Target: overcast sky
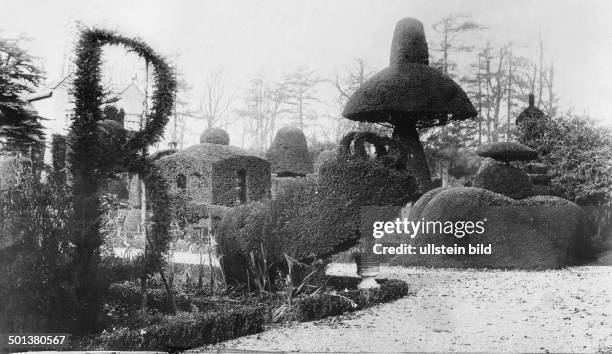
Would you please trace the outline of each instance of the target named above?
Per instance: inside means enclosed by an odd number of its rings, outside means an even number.
[[[388,64],[389,47],[394,26],[401,17],[415,17],[423,21],[429,38],[432,24],[448,14],[469,14],[477,21],[489,27],[484,39],[499,43],[514,41],[535,50],[540,32],[545,44],[546,60],[555,62],[556,86],[562,109],[573,108],[612,123],[612,1],[526,0],[509,1],[475,0],[421,0],[383,1],[350,0],[332,1],[327,0],[161,1],[94,0],[14,1],[1,0],[0,27],[5,36],[23,32],[34,40],[26,45],[31,53],[43,59],[50,80],[59,76],[64,52],[68,49],[71,23],[77,19],[88,25],[113,29],[130,36],[139,36],[160,52],[171,57],[180,52],[179,63],[188,83],[198,91],[202,75],[209,69],[222,68],[231,76],[231,86],[237,90],[254,75],[263,71],[272,75],[306,65],[326,76],[340,69],[357,57],[364,58],[373,68],[382,69]]]

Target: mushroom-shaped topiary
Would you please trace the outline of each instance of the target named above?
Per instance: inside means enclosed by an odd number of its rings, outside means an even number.
[[[276,173],[278,177],[291,176],[304,176],[314,172],[312,158],[309,153],[306,138],[304,134],[300,129],[293,127],[283,127],[277,133],[271,146],[265,155],[265,159],[270,162],[272,173]]]
[[[510,161],[528,161],[536,159],[538,155],[537,151],[519,143],[513,142],[497,142],[493,143],[487,144],[478,148],[476,152],[480,157],[487,157],[509,164]]]
[[[477,116],[477,112],[467,96],[460,86],[449,77],[429,66],[428,50],[422,23],[414,18],[404,18],[397,23],[391,46],[390,65],[367,81],[356,91],[344,108],[343,116],[351,120],[381,123],[388,123],[394,126],[393,137],[403,143],[408,152],[408,168],[412,170],[420,188],[426,190],[430,188],[431,180],[427,162],[417,129],[445,125],[451,120],[463,120]]]
[[[225,145],[229,145],[230,141],[229,135],[224,129],[212,127],[207,129],[203,131],[200,137],[200,143],[204,144],[205,143]]]
[[[522,144],[513,142],[497,142],[481,146],[477,151],[478,156],[491,158],[506,164],[491,164],[481,169],[475,177],[473,183],[474,187],[482,188],[516,199],[522,199],[533,195],[533,183],[525,171],[509,165],[509,161],[522,161],[531,160],[537,158],[537,152],[534,150]]]

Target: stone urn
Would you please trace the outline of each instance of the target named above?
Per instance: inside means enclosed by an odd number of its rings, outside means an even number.
[[[375,288],[379,287],[379,285],[374,278],[380,273],[380,263],[373,254],[360,253],[360,254],[355,255],[355,259],[357,267],[357,273],[363,280],[356,286],[360,289]]]

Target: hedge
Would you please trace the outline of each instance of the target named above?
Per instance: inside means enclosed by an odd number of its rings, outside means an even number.
[[[89,345],[89,349],[98,350],[162,350],[171,352],[193,348],[263,331],[265,320],[265,312],[263,307],[243,307],[232,309],[207,313],[191,312],[180,312],[175,315],[158,316],[147,322],[141,328],[131,328],[123,327],[110,332],[104,332],[93,339]]]
[[[379,288],[367,289],[353,289],[346,291],[341,291],[336,294],[324,293],[309,296],[301,298],[295,301],[289,316],[300,322],[318,320],[326,317],[339,315],[347,312],[351,312],[376,305],[380,303],[384,303],[396,300],[407,295],[409,291],[407,283],[400,280],[389,280],[383,282]],[[359,278],[353,278],[356,282],[360,280]]]
[[[408,243],[418,248],[430,244],[451,246],[456,245],[466,247],[470,244],[491,244],[492,250],[491,255],[424,255],[420,254],[395,256],[391,261],[390,265],[471,268],[498,268],[543,269],[557,268],[575,263],[577,257],[581,258],[589,254],[593,230],[584,213],[575,203],[553,196],[538,196],[517,200],[484,189],[471,187],[458,187],[454,188],[439,188],[426,194],[414,205],[408,217],[409,220],[464,222],[470,221],[475,222],[484,220],[484,233],[468,235],[459,238],[439,232],[427,234],[420,234],[411,239],[403,235],[399,237],[381,238],[381,243],[391,246],[401,243]]]

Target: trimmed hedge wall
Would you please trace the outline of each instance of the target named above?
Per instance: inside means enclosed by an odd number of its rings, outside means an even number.
[[[248,266],[248,259],[250,251],[259,251],[263,247],[272,274],[285,265],[285,254],[297,259],[302,259],[310,257],[325,258],[354,246],[359,241],[363,207],[372,206],[399,206],[398,210],[408,202],[416,199],[417,193],[415,179],[404,170],[400,171],[390,167],[380,160],[343,155],[339,158],[328,162],[321,167],[321,174],[318,179],[310,178],[287,182],[282,190],[274,198],[237,207],[229,211],[220,222],[217,231],[218,250],[222,257],[222,264],[226,276],[230,281],[245,282]]]
[[[379,288],[367,289],[355,289],[340,292],[336,295],[327,293],[323,293],[298,299],[294,302],[291,316],[300,322],[311,321],[355,311],[382,303],[393,301],[408,295],[409,289],[407,283],[400,280],[389,280],[382,283]],[[353,278],[359,281],[359,278]]]
[[[265,320],[265,312],[263,307],[248,308],[250,307],[240,308],[208,313],[186,312],[180,312],[175,315],[158,316],[142,327],[130,329],[125,327],[109,332],[104,332],[92,341],[89,349],[100,350],[162,350],[171,352],[193,348],[263,331]]]

